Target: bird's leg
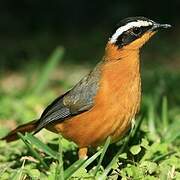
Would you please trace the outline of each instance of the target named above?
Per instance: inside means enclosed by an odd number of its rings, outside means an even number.
[[[81,159],[85,159],[89,156],[87,156],[88,148],[86,147],[82,147],[84,148],[79,148],[78,155],[80,160]]]

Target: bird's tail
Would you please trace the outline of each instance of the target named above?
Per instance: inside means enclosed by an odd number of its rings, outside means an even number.
[[[6,140],[6,142],[9,142],[14,141],[18,139],[19,139],[17,132],[18,134],[18,132],[24,134],[27,132],[33,132],[36,128],[38,124],[38,121],[36,120],[34,120],[30,122],[23,125],[18,126],[17,128],[13,130],[4,137],[0,139],[1,140]]]

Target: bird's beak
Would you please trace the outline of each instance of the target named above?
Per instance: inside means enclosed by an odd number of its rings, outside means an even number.
[[[164,24],[154,23],[151,29],[149,30],[152,31],[156,31],[160,29],[167,29],[173,27],[169,24]]]

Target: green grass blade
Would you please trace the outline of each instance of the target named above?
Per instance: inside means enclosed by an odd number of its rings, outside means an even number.
[[[105,169],[103,173],[99,178],[98,176],[98,180],[102,180],[106,179],[107,175],[110,171],[115,163],[119,162],[118,161],[119,156],[124,150],[127,146],[129,142],[131,135],[132,131],[125,140],[124,144],[123,145],[113,158],[112,160]]]
[[[59,155],[58,159],[59,163],[56,168],[55,176],[55,180],[64,180],[64,175],[63,160],[63,150],[61,141],[62,137],[59,137],[59,151],[58,155]]]
[[[154,104],[152,100],[152,99],[149,100],[148,109],[148,124],[149,130],[152,134],[154,139],[155,138],[156,138],[157,133],[156,135],[155,119],[155,109]]]
[[[13,174],[11,178],[13,180],[19,180],[23,179],[23,174],[25,162],[25,161],[24,159],[22,166],[21,167],[17,172],[13,173]]]
[[[38,159],[43,166],[47,169],[48,169],[48,166],[41,157],[32,146],[31,143],[30,145],[26,138],[25,136],[24,136],[20,133],[18,133],[18,135],[23,141],[30,151],[34,157]]]
[[[172,151],[170,152],[169,152],[165,154],[159,156],[153,159],[152,161],[157,163],[163,160],[167,157],[176,153],[176,151]]]
[[[42,142],[37,138],[31,134],[30,133],[26,133],[25,137],[27,141],[28,140],[29,141],[35,146],[39,149],[43,150],[44,152],[50,156],[55,159],[58,159],[57,154],[57,153],[50,148],[45,144]]]
[[[164,132],[166,132],[168,127],[168,105],[167,98],[168,97],[164,96],[162,102],[162,119]]]
[[[85,162],[87,160],[83,159],[80,159],[78,160],[74,163],[68,168],[65,170],[64,175],[64,179],[66,180],[72,176],[81,166],[82,168],[82,166]]]
[[[39,75],[40,78],[37,81],[36,85],[34,87],[34,92],[35,94],[38,93],[42,92],[45,87],[47,86],[49,78],[54,69],[55,69],[60,61],[61,61],[64,54],[64,49],[62,47],[58,47],[54,52],[51,57],[50,57],[45,65]]]
[[[100,167],[103,160],[105,154],[110,144],[111,138],[112,137],[109,137],[107,138],[102,151],[98,164],[94,173],[94,175],[95,177]]]
[[[102,149],[97,152],[91,157],[86,160],[81,159],[76,161],[76,162],[71,165],[70,167],[65,170],[64,175],[64,179],[66,180],[72,176],[78,169],[79,171],[79,168],[85,168],[89,165],[95,160],[96,160],[98,156],[102,153]]]
[[[162,140],[167,143],[171,143],[175,141],[176,139],[180,138],[180,120],[178,120],[174,121],[171,125],[168,126],[168,131],[163,135]]]
[[[102,153],[102,149],[101,149],[92,156],[86,160],[82,167],[85,168],[89,165],[95,160],[96,160],[98,156]]]
[[[141,114],[136,121],[136,123],[134,129],[132,129],[131,138],[132,143],[134,140],[135,142],[136,137],[137,139],[137,134],[144,119],[145,113],[146,112],[142,112],[142,116]]]

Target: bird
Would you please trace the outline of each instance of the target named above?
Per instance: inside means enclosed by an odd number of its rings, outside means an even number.
[[[17,133],[25,134],[27,132],[37,133],[44,128],[55,133],[60,134],[65,138],[76,143],[78,147],[78,155],[80,159],[87,158],[88,154],[88,148],[93,147],[95,148],[103,144],[108,137],[111,137],[111,143],[116,142],[122,138],[130,128],[133,121],[140,109],[141,99],[141,83],[140,60],[140,49],[158,30],[170,28],[172,26],[168,24],[161,24],[142,16],[138,16],[134,17],[129,17],[121,20],[116,29],[110,37],[105,48],[104,56],[98,64],[73,87],[68,91],[58,97],[47,106],[40,117],[40,118],[18,127],[1,139],[10,142],[18,139]]]

